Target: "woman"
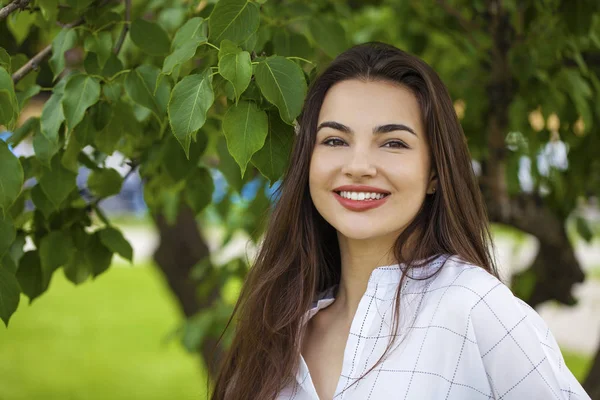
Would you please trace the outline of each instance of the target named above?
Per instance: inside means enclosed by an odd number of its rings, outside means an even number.
[[[290,162],[263,243],[236,304],[237,326],[231,348],[221,367],[212,399],[347,399],[452,399],[590,399],[565,365],[556,341],[539,315],[513,294],[500,280],[490,252],[491,241],[485,209],[472,169],[465,139],[446,88],[428,64],[387,44],[370,43],[354,47],[339,56],[312,84],[305,101]]]

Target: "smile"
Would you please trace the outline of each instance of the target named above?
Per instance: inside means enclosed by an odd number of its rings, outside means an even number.
[[[384,204],[389,196],[389,194],[369,192],[351,192],[345,191],[337,192],[333,191],[334,196],[339,203],[346,208],[353,211],[363,211],[379,207]]]

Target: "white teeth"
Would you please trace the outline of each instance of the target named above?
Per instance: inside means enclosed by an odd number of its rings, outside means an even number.
[[[372,200],[377,200],[382,198],[386,196],[384,194],[371,192],[372,193],[364,192],[354,192],[342,191],[341,193],[340,191],[340,196],[345,198],[359,201]]]

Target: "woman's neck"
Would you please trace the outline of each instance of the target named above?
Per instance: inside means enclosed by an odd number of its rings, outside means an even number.
[[[338,240],[340,249],[341,269],[341,273],[340,282],[334,305],[337,312],[342,313],[344,317],[353,318],[359,303],[366,290],[369,279],[373,270],[378,267],[396,264],[397,262],[393,252],[395,242],[394,238],[372,238],[364,240],[349,239],[338,233]]]

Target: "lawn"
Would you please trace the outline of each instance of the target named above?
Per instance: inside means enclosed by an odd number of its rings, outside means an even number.
[[[117,267],[110,269],[93,282],[89,281],[76,288],[59,271],[54,275],[50,289],[29,307],[27,297],[22,297],[18,311],[13,315],[8,330],[0,323],[0,400],[107,400],[125,400],[204,399],[206,381],[199,358],[185,352],[177,340],[168,341],[167,337],[182,319],[177,305],[156,269],[151,267]]]

